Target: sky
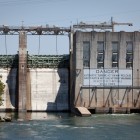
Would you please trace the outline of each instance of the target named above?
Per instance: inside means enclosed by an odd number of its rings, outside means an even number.
[[[115,22],[122,23],[133,23],[133,27],[127,26],[123,26],[115,25],[115,31],[140,31],[140,0],[82,0],[0,0],[0,25],[17,26],[22,26],[22,24],[25,26],[37,26],[41,25],[44,26],[47,24],[51,26],[69,27],[74,24],[81,22],[89,23],[98,24],[105,22],[110,22],[111,16]],[[67,35],[63,36],[55,36],[41,35],[39,40],[39,35],[33,36],[35,35],[27,35],[27,50],[30,55],[36,54],[49,55],[55,54],[69,54],[69,39]],[[17,54],[19,42],[18,39],[18,35],[0,35],[0,54]]]

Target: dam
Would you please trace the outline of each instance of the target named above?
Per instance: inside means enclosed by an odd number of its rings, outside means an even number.
[[[140,32],[137,31],[133,32],[126,32],[122,31],[118,32],[111,31],[97,32],[93,30],[93,28],[99,28],[99,26],[92,25],[92,31],[89,31],[82,30],[77,30],[74,28],[56,28],[43,27],[29,28],[24,27],[12,29],[14,28],[3,27],[2,34],[11,34],[18,31],[19,39],[19,47],[18,54],[14,55],[0,55],[0,70],[1,80],[5,85],[5,90],[3,96],[3,104],[0,108],[1,111],[71,111],[82,115],[88,115],[91,113],[140,113],[140,67],[139,63],[140,57]],[[30,55],[27,51],[27,36],[28,32],[33,35],[63,35],[67,32],[69,39],[69,54],[65,55]],[[107,25],[100,27],[105,29],[106,29]],[[111,25],[107,26],[110,30]],[[84,28],[87,25],[83,24]],[[85,114],[81,113],[86,112]]]

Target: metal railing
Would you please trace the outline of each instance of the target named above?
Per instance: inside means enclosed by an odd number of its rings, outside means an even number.
[[[27,55],[27,68],[69,68],[69,55]],[[0,55],[0,68],[18,68],[18,54],[14,55]]]
[[[17,54],[15,55],[0,55],[0,68],[17,68],[18,66],[18,55]]]

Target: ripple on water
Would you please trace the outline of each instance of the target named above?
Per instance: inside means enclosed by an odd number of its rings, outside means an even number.
[[[120,139],[135,140],[139,140],[140,138],[139,132],[140,128],[140,116],[135,114],[131,115],[116,114],[104,115],[93,115],[90,117],[74,117],[66,115],[60,115],[63,117],[59,118],[60,117],[55,114],[50,114],[49,119],[41,120],[31,120],[33,121],[25,120],[21,121],[13,120],[13,122],[9,123],[2,123],[2,125],[0,125],[0,139],[11,140],[50,140],[48,139],[55,140],[79,140],[77,139],[83,140],[87,139],[88,140],[92,140],[93,138],[96,140],[106,140],[110,139],[113,140]]]

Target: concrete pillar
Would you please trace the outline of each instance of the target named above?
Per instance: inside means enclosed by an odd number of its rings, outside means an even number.
[[[112,37],[111,32],[107,31],[106,30],[104,39],[105,45],[104,43],[105,47],[104,45],[105,49],[104,47],[105,51],[104,58],[104,68],[112,68],[112,60],[111,62],[112,58],[112,46],[111,35]]]
[[[27,98],[26,100],[27,88],[26,83],[27,83],[26,81],[27,77],[26,79],[27,75],[27,50],[26,52],[27,44],[27,37],[26,32],[22,31],[19,34],[19,60],[18,75],[18,111],[26,111],[26,102]]]

